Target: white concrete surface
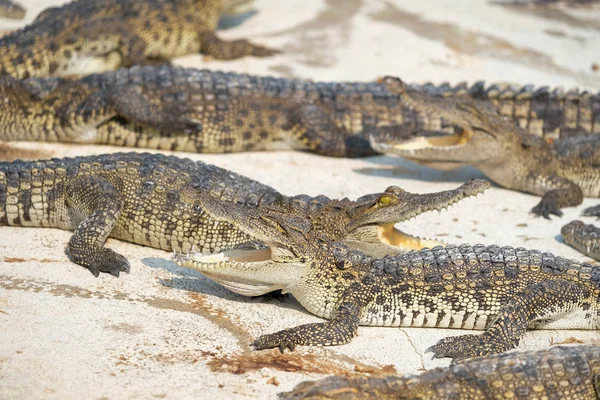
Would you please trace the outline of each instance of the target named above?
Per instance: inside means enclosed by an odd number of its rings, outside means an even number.
[[[292,354],[279,355],[278,351],[251,352],[247,344],[256,336],[303,323],[319,321],[294,301],[264,303],[234,295],[196,272],[176,267],[165,252],[112,240],[107,244],[131,260],[133,272],[118,279],[104,275],[96,279],[84,269],[69,262],[63,252],[71,232],[49,229],[0,227],[0,399],[25,399],[270,398],[303,380],[333,373],[406,373],[449,364],[445,361],[432,361],[423,351],[444,336],[466,333],[457,330],[360,327],[358,336],[348,345],[330,348],[299,348]],[[244,37],[287,51],[272,59],[244,59],[233,62],[203,62],[201,56],[183,57],[179,64],[244,72],[326,80],[369,80],[385,74],[396,74],[408,81],[505,81],[600,89],[600,73],[591,71],[592,63],[600,63],[600,9],[555,10],[508,9],[477,0],[413,2],[405,1],[317,0],[302,1],[257,0],[256,14],[221,33],[226,38]],[[452,172],[436,172],[383,156],[356,160],[327,158],[296,152],[223,155],[181,155],[210,162],[272,185],[283,193],[357,197],[366,193],[383,191],[388,185],[398,185],[410,191],[425,192],[453,188],[472,176],[483,176],[469,167]],[[400,226],[411,233],[443,239],[452,243],[477,242],[535,248],[586,261],[585,257],[561,243],[558,234],[562,224],[577,217],[581,209],[598,201],[587,198],[582,207],[566,209],[564,218],[548,221],[531,217],[527,212],[540,199],[495,187],[479,198],[466,200],[446,212],[426,214]],[[118,151],[122,148],[22,143],[17,145],[0,145],[0,155],[29,158],[79,155]],[[570,338],[588,342],[599,338],[598,332],[570,331],[529,331],[519,348],[536,349]],[[22,2],[29,8],[28,21],[51,1],[31,0]],[[0,20],[0,29],[14,29],[20,24]]]

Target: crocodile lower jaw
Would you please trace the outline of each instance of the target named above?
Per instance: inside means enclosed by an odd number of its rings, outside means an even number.
[[[431,248],[440,245],[444,245],[444,242],[432,239],[425,239],[405,233],[395,227],[394,224],[386,224],[378,227],[377,234],[378,239],[384,244],[395,247],[398,247],[404,250],[420,250],[427,247]]]
[[[259,296],[277,290],[285,291],[288,287],[293,286],[302,271],[297,262],[276,262],[272,260],[272,252],[269,247],[255,250],[232,249],[216,254],[206,255],[192,250],[186,254],[175,254],[172,259],[176,264],[182,267],[196,270],[230,290],[244,296]]]
[[[472,136],[472,131],[462,129],[460,132],[444,134],[437,136],[419,136],[408,140],[400,141],[391,140],[389,141],[379,141],[374,138],[371,139],[371,144],[374,149],[379,152],[403,155],[409,155],[424,150],[436,149],[437,150],[449,150],[463,147],[467,145]]]

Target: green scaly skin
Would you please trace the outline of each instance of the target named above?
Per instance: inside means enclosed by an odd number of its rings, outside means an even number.
[[[495,182],[507,188],[543,196],[541,202],[531,212],[548,218],[551,214],[562,216],[561,208],[580,204],[584,197],[600,197],[600,150],[600,141],[591,135],[575,137],[554,143],[548,143],[507,122],[500,113],[486,103],[470,99],[456,99],[452,101],[441,101],[411,90],[395,78],[389,77],[385,81],[390,91],[398,93],[405,103],[413,105],[423,118],[433,114],[442,114],[451,128],[447,131],[442,129],[404,132],[404,136],[394,132],[378,132],[371,136],[371,145],[378,151],[394,154],[435,168],[437,164],[471,165],[479,169]]]
[[[427,327],[485,330],[484,334],[455,336],[443,339],[429,349],[437,357],[470,357],[499,353],[516,347],[528,328],[559,329],[598,329],[600,325],[600,268],[538,251],[519,248],[479,245],[441,246],[376,259],[323,236],[318,226],[298,214],[264,211],[259,219],[242,208],[228,206],[223,216],[270,248],[268,252],[251,250],[232,250],[209,256],[193,252],[174,255],[177,265],[197,270],[235,292],[246,296],[259,295],[275,290],[291,294],[310,312],[329,321],[297,326],[259,337],[252,344],[257,349],[277,348],[294,350],[297,345],[317,346],[338,345],[350,342],[360,325],[374,326]]]
[[[550,138],[564,137],[570,144],[561,147],[561,152],[578,151],[592,147],[589,140],[584,143],[580,138],[600,129],[600,96],[588,93],[551,91],[545,88],[501,86],[493,85],[486,87],[481,81],[468,88],[464,83],[455,86],[411,85],[421,95],[423,104],[408,102],[379,82],[315,82],[163,66],[125,69],[68,81],[56,78],[20,80],[8,77],[0,79],[0,96],[6,99],[0,119],[0,139],[90,143],[207,153],[215,153],[283,149],[310,150],[323,155],[353,157],[377,154],[368,142],[372,133],[393,131],[399,137],[439,129],[454,129],[448,123],[456,112],[451,105],[474,98],[497,110],[509,123],[523,126],[535,135]],[[449,114],[437,113],[424,114],[421,110],[428,103],[450,105],[442,110]],[[469,128],[473,117],[460,122],[459,127]]]
[[[222,14],[246,12],[251,1],[247,0],[78,0],[62,6],[45,9],[30,25],[0,38],[0,75],[7,75],[20,79],[31,77],[80,75],[117,69],[119,67],[140,64],[158,64],[167,62],[174,57],[201,52],[217,59],[230,60],[248,56],[266,57],[279,52],[242,40],[226,41],[219,38],[215,31]]]
[[[475,400],[520,398],[521,399],[562,399],[595,400],[600,396],[600,347],[596,345],[583,345],[571,347],[562,346],[536,351],[502,353],[498,355],[474,358],[455,363],[447,368],[439,368],[416,375],[392,376],[382,378],[333,376],[315,381],[302,382],[291,391],[280,395],[280,399],[295,400],[342,399],[346,400],[377,399],[415,400],[436,399]]]
[[[257,248],[252,232],[239,229],[235,221],[225,221],[231,209],[241,207],[254,218],[260,219],[264,209],[297,216],[313,222],[327,237],[345,242],[354,248],[360,248],[371,254],[394,253],[402,250],[402,242],[394,239],[404,239],[412,246],[422,247],[420,240],[403,234],[393,227],[394,223],[412,218],[423,212],[442,209],[464,198],[483,192],[490,184],[486,181],[473,181],[454,190],[423,195],[408,193],[397,187],[389,187],[385,192],[366,195],[354,201],[330,199],[324,196],[311,197],[303,195],[290,197],[282,195],[272,188],[229,171],[199,162],[156,154],[132,153],[117,153],[106,155],[33,161],[0,162],[0,225],[46,227],[75,230],[66,250],[74,262],[87,268],[95,275],[105,272],[118,276],[120,272],[129,271],[129,261],[104,245],[107,236],[168,251],[188,251],[194,247],[208,254],[240,246]],[[389,244],[384,241],[388,238],[393,239]]]

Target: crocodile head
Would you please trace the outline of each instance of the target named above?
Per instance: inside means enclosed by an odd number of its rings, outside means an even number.
[[[411,194],[393,186],[381,194],[365,196],[354,203],[346,200],[326,202],[321,208],[307,213],[304,207],[274,206],[252,209],[240,204],[222,203],[215,201],[204,201],[205,208],[214,218],[226,221],[234,225],[253,239],[253,248],[244,244],[218,254],[204,255],[192,252],[186,255],[176,255],[175,261],[181,266],[196,269],[235,292],[244,295],[260,295],[279,289],[292,292],[296,298],[302,298],[304,292],[299,289],[307,285],[298,285],[299,281],[307,276],[309,264],[323,263],[325,269],[339,264],[340,258],[350,253],[360,254],[359,258],[394,253],[393,249],[401,248],[408,241],[412,248],[433,247],[437,242],[414,244],[418,239],[393,228],[394,222],[404,219],[409,219],[425,211],[445,208],[463,198],[483,192],[490,184],[484,180],[471,180],[457,189],[429,194]],[[335,246],[337,250],[330,250]]]
[[[491,103],[460,97],[442,98],[430,95],[405,87],[399,79],[386,77],[383,81],[388,89],[398,94],[403,104],[415,110],[425,125],[430,121],[440,121],[436,126],[420,126],[408,132],[404,131],[400,135],[388,131],[374,132],[370,138],[371,146],[378,152],[397,155],[415,162],[439,169],[451,168],[466,164],[476,166],[498,159],[499,155],[503,157],[522,143],[522,131],[511,122],[505,120]]]
[[[600,230],[591,224],[588,225],[581,221],[576,220],[564,225],[561,229],[561,234],[565,243],[569,245],[590,257],[600,260]]]
[[[247,220],[247,226],[252,228],[253,236],[260,239],[265,247],[254,249],[231,249],[218,254],[206,255],[192,251],[186,254],[174,254],[174,260],[179,266],[196,270],[234,292],[246,296],[259,296],[279,289],[284,293],[292,293],[300,302],[304,298],[303,294],[313,294],[321,283],[328,280],[325,276],[331,276],[332,281],[340,283],[336,271],[336,254],[341,250],[346,254],[348,250],[347,246],[331,242],[326,236],[317,230],[305,219],[278,212],[268,211],[258,217]],[[322,274],[316,281],[310,278],[316,273]],[[356,252],[361,259],[370,259],[359,252]],[[305,307],[314,312],[314,308],[308,303]]]
[[[303,274],[306,264],[307,256],[310,257],[313,246],[308,238],[314,238],[318,233],[314,230],[309,221],[296,215],[274,210],[263,211],[258,215],[247,215],[239,208],[234,206],[228,215],[237,220],[236,226],[249,234],[261,244],[252,249],[242,246],[216,254],[205,255],[192,251],[186,254],[174,254],[174,260],[179,266],[195,269],[234,292],[246,296],[258,296],[277,290],[287,291],[296,284]]]
[[[221,6],[222,14],[231,16],[243,14],[250,11],[256,0],[221,0]]]
[[[0,17],[12,19],[23,19],[26,13],[26,9],[19,4],[11,1],[0,1]]]
[[[478,195],[491,186],[487,180],[473,179],[455,189],[431,193],[421,194],[408,192],[396,186],[390,187],[382,194],[363,196],[348,206],[345,210],[345,225],[342,230],[343,234],[332,239],[341,241],[353,248],[358,249],[369,255],[378,257],[403,251],[435,246],[441,244],[440,241],[420,238],[406,233],[395,227],[396,223],[410,220],[421,214],[434,210],[441,211],[467,197]]]

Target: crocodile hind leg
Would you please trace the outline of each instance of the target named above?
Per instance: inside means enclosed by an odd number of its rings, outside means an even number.
[[[189,103],[184,101],[174,101],[163,104],[157,104],[153,99],[153,95],[142,92],[141,88],[133,85],[118,86],[114,85],[104,90],[94,90],[86,86],[74,84],[67,84],[59,90],[70,98],[79,99],[68,102],[55,113],[63,128],[68,126],[76,135],[96,127],[103,122],[114,117],[121,117],[131,122],[137,123],[151,127],[160,131],[178,134],[190,134],[200,132],[202,128],[202,122],[191,117],[195,111]]]
[[[247,56],[266,57],[281,53],[280,51],[259,45],[254,44],[246,40],[240,40],[226,41],[221,39],[212,31],[202,32],[199,34],[201,43],[201,52],[214,58],[220,60],[232,60],[241,58]]]
[[[174,101],[162,103],[154,101],[154,93],[144,93],[140,87],[134,86],[117,87],[113,86],[106,96],[106,100],[118,115],[130,121],[146,125],[161,131],[183,134],[194,134],[202,131],[202,122],[191,116],[197,111],[186,101]],[[156,97],[161,98],[157,94]]]
[[[355,336],[363,309],[365,308],[370,296],[361,290],[361,284],[352,285],[344,295],[341,304],[336,310],[332,318],[328,322],[307,324],[284,330],[271,334],[264,335],[255,340],[251,345],[257,350],[277,348],[283,353],[286,348],[293,351],[296,345],[325,346],[334,345],[339,345],[347,343]]]
[[[319,106],[315,105],[303,105],[293,113],[284,129],[291,132],[291,136],[298,140],[303,148],[307,148],[319,154],[328,156],[339,157],[360,157],[377,154],[372,149],[367,139],[359,135],[353,135],[336,126],[334,116]]]
[[[426,351],[434,353],[434,358],[441,358],[446,357],[457,358],[481,356],[503,352],[515,348],[524,334],[529,324],[537,320],[545,320],[568,312],[578,308],[591,298],[591,294],[574,282],[562,280],[553,281],[548,280],[530,286],[519,293],[499,310],[497,318],[483,334],[473,334],[444,338]]]
[[[106,272],[118,277],[120,272],[129,272],[130,266],[125,257],[104,246],[106,240],[117,222],[123,207],[123,202],[116,188],[110,183],[102,178],[96,177],[85,177],[68,184],[65,191],[67,208],[71,216],[71,220],[75,222],[82,219],[75,229],[74,233],[67,246],[67,253],[74,262],[87,268],[97,277],[100,272]]]

